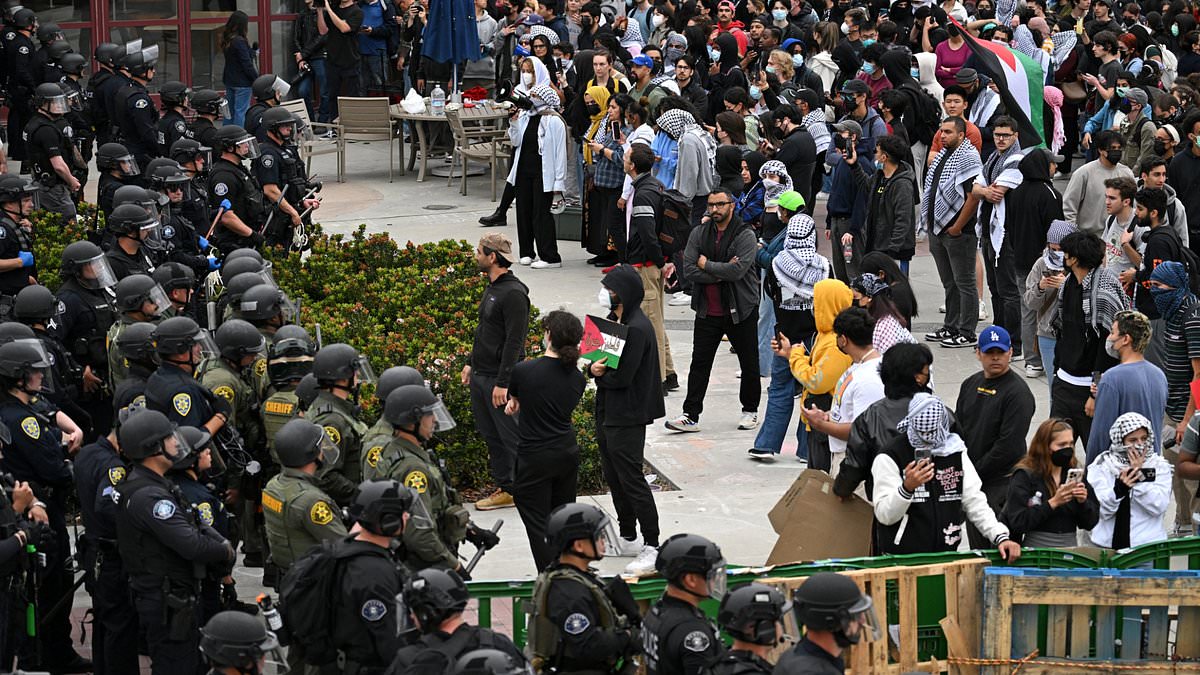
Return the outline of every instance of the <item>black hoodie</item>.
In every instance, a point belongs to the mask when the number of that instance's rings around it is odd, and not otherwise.
[[[1013,248],[1017,270],[1029,270],[1046,247],[1046,236],[1052,221],[1063,218],[1062,196],[1053,186],[1049,168],[1049,154],[1045,149],[1037,148],[1028,152],[1017,166],[1023,179],[1019,186],[1006,193],[1005,233]]]
[[[612,314],[609,318],[628,326],[629,330],[621,357],[621,368],[607,370],[603,376],[597,378],[596,415],[599,423],[612,426],[632,426],[647,425],[666,414],[662,388],[659,378],[658,347],[653,325],[640,308],[644,293],[641,277],[633,267],[619,264],[603,278],[602,285],[616,295],[622,307],[622,316],[618,319]]]
[[[908,106],[901,119],[908,139],[914,143],[919,142],[930,143],[941,118],[941,111],[936,100],[923,89],[918,81],[911,76],[910,69],[911,56],[906,50],[895,48],[887,51],[880,58],[880,64],[883,68],[886,76],[896,90],[903,92],[908,99]]]
[[[527,287],[509,270],[487,286],[479,304],[479,322],[476,329],[470,363],[473,370],[477,374],[496,378],[496,386],[507,388],[513,366],[524,356],[524,343],[528,330],[530,305]]]

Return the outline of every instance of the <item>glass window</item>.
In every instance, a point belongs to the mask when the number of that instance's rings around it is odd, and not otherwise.
[[[257,0],[189,0],[189,6],[193,19],[198,13],[210,12],[214,15],[224,18],[236,10],[240,10],[252,17],[256,16],[258,12],[258,5]]]
[[[178,18],[178,3],[174,0],[109,0],[108,5],[110,18],[120,21],[152,18]]]
[[[294,21],[290,20],[282,21],[272,21],[272,65],[275,74],[290,82],[298,73],[298,69],[292,49],[292,41]]]
[[[219,90],[225,89],[222,83],[225,60],[220,45],[221,34],[225,23],[192,23],[190,27],[191,35],[192,88],[209,88]],[[246,39],[253,45],[259,41],[257,23],[251,19]]]
[[[180,65],[179,32],[172,23],[137,27],[113,27],[110,32],[110,41],[119,44],[125,44],[136,39],[141,39],[143,48],[157,44],[159,51],[158,62],[154,78],[147,86],[149,91],[156,92],[162,83],[172,80],[182,80]]]
[[[91,69],[92,63],[91,58],[94,48],[92,33],[91,28],[79,28],[77,29],[64,29],[64,34],[75,52],[79,53],[88,58],[87,69]],[[85,70],[85,74],[91,71]]]
[[[35,11],[38,16],[40,23],[56,23],[60,25],[71,22],[90,22],[92,18],[90,3],[86,2],[61,3],[57,4],[50,0],[25,0],[19,4]]]

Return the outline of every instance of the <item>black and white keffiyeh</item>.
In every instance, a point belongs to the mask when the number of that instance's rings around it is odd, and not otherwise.
[[[536,84],[530,90],[530,97],[541,100],[545,104],[543,108],[548,108],[554,110],[560,106],[560,100],[553,88],[546,84]],[[539,108],[536,112],[540,112]]]
[[[1104,266],[1091,270],[1082,281],[1084,322],[1098,332],[1102,327],[1109,328],[1117,313],[1128,308],[1128,298],[1118,277]],[[1060,317],[1064,315],[1062,305],[1065,295],[1060,292],[1058,299]]]
[[[928,449],[934,456],[948,456],[966,450],[965,444],[957,434],[951,432],[949,413],[944,403],[937,397],[928,393],[922,392],[915,395],[909,403],[907,416],[898,423],[897,430],[906,435],[909,442],[914,449]]]
[[[684,132],[691,126],[696,124],[696,120],[691,114],[684,110],[675,108],[662,113],[656,119],[657,126],[668,134],[672,139],[678,141]]]
[[[784,163],[777,160],[771,160],[763,163],[757,176],[763,181],[764,190],[765,206],[770,207],[776,206],[780,195],[785,192],[793,189],[792,180]],[[782,181],[778,181],[767,177],[768,174],[781,177]]]
[[[828,277],[829,261],[816,251],[816,225],[812,218],[802,212],[792,217],[787,225],[784,247],[775,257],[772,263],[772,269],[781,290],[781,308],[786,309],[806,309],[812,306],[814,287],[816,283]]]
[[[817,148],[818,153],[822,153],[827,150],[831,141],[831,134],[829,130],[825,113],[822,108],[818,108],[811,111],[803,117],[801,124],[811,135]]]
[[[1123,467],[1129,464],[1124,438],[1139,429],[1146,429],[1148,433],[1148,440],[1143,450],[1147,455],[1155,449],[1155,438],[1154,425],[1144,416],[1136,412],[1126,412],[1115,420],[1109,431],[1110,448],[1108,452],[1110,460]]]
[[[966,202],[966,193],[963,186],[967,180],[977,178],[982,168],[982,163],[978,152],[972,144],[964,139],[953,151],[945,147],[940,151],[925,175],[924,186],[924,194],[933,198],[927,200],[932,204],[922,208],[922,223],[927,219],[928,209],[933,208],[933,235],[940,234],[958,215]],[[940,162],[944,162],[937,186],[932,183]]]

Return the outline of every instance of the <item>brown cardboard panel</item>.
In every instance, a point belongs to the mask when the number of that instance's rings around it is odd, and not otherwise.
[[[767,515],[774,530],[780,535],[766,563],[772,565],[837,558],[865,556],[870,554],[870,535],[873,518],[873,510],[870,504],[856,495],[844,502],[832,492],[833,478],[823,471],[808,468],[791,485]]]

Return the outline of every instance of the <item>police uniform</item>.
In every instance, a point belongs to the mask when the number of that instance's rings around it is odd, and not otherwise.
[[[225,509],[223,501],[215,495],[210,487],[200,482],[184,471],[172,471],[170,477],[178,487],[183,497],[193,510],[198,521],[202,525],[211,527],[224,538],[231,539],[230,515]],[[221,580],[233,571],[233,561],[222,561],[208,565],[208,573],[200,583],[201,615],[201,623],[204,623],[221,609]]]
[[[510,638],[487,628],[461,623],[452,634],[438,630],[422,635],[417,642],[401,648],[396,654],[384,675],[422,675],[448,672],[462,655],[478,649],[496,649],[513,657],[518,664],[524,664],[526,659]]]
[[[69,354],[55,332],[60,328],[52,318],[46,328],[33,328],[35,335],[47,352],[51,366],[48,370],[47,376],[52,384],[51,393],[42,395],[73,419],[90,438],[93,432],[90,416],[78,403],[82,373],[82,369]]]
[[[174,108],[163,113],[157,123],[157,131],[159,139],[159,156],[168,157],[170,148],[174,142],[182,138],[194,139],[193,133],[188,127],[184,116]]]
[[[401,566],[393,558],[387,548],[348,537],[337,545],[338,555],[342,560],[339,571],[341,577],[334,588],[333,599],[332,642],[344,656],[345,664],[342,673],[354,673],[361,669],[380,671],[387,667],[402,643],[397,621],[401,611],[405,611],[397,600],[403,588],[404,577]]]
[[[263,114],[273,106],[263,101],[256,101],[253,105],[248,108],[244,117],[243,128],[249,133],[262,141],[266,140],[266,135],[261,123]]]
[[[31,115],[31,104],[34,91],[38,83],[32,67],[34,44],[28,36],[18,30],[5,34],[6,42],[4,52],[6,69],[8,74],[8,92],[9,114],[8,122],[9,158],[19,160],[28,159],[22,132]]]
[[[73,472],[84,526],[82,537],[83,562],[87,589],[91,595],[94,616],[92,641],[95,672],[122,675],[137,675],[140,671],[137,653],[138,621],[128,589],[128,578],[117,547],[116,510],[113,494],[128,472],[127,466],[107,437],[100,437],[96,442],[83,447],[76,456]]]
[[[212,215],[208,205],[207,177],[197,173],[190,181],[190,197],[185,194],[185,199],[181,205],[181,215],[191,223],[197,236],[205,236],[211,226]],[[199,245],[197,241],[197,251],[199,251]]]
[[[60,119],[60,125],[65,125],[72,131],[68,135],[65,128],[63,133],[69,137],[78,156],[73,158],[76,163],[68,162],[73,174],[81,182],[81,187],[87,183],[89,171],[88,162],[92,160],[95,132],[90,117],[90,113],[87,103],[88,92],[84,91],[79,82],[65,75],[60,81],[60,85],[69,92],[76,93],[84,103],[84,108],[80,112],[72,109]]]
[[[275,434],[289,421],[297,416],[299,409],[299,399],[295,392],[295,386],[289,386],[279,387],[273,386],[269,396],[262,402],[262,416],[268,451],[274,464],[280,464],[274,445]],[[364,466],[364,479],[366,479],[366,470]]]
[[[117,92],[113,108],[117,113],[117,120],[120,141],[136,159],[140,167],[145,167],[152,158],[159,156],[159,138],[157,126],[159,114],[143,84],[131,79],[128,85]]]
[[[308,189],[307,182],[296,147],[289,144],[279,145],[271,138],[267,136],[260,145],[262,155],[253,161],[254,172],[260,186],[275,185],[281,192],[286,188],[285,200],[298,212],[304,212],[302,200]],[[274,246],[289,246],[292,241],[292,224],[290,216],[276,206],[270,205],[274,213],[269,231],[265,233],[267,242]]]
[[[230,561],[232,550],[227,540],[210,527],[203,526],[178,487],[166,478],[140,464],[135,465],[117,491],[120,508],[117,519],[119,548],[129,574],[135,605],[150,654],[153,674],[170,675],[199,672],[199,609],[197,605],[199,582],[205,575],[205,565]]]
[[[269,365],[268,356],[275,341],[274,332],[269,332],[264,326],[257,326],[259,332],[265,340],[265,349],[259,353],[249,367],[248,377],[260,399],[264,399],[271,394],[272,385],[268,369]]]
[[[80,391],[79,402],[92,418],[93,426],[97,435],[104,436],[111,427],[112,405],[110,395],[111,391],[106,388],[108,380],[108,359],[106,339],[107,332],[117,317],[108,294],[105,290],[84,288],[75,278],[67,278],[59,288],[57,294],[60,304],[61,313],[58,318],[61,328],[62,341],[77,363],[84,368],[90,367],[93,375],[101,380],[102,384],[94,392]]]
[[[115,142],[121,142],[120,119],[124,112],[123,104],[124,102],[123,93],[125,89],[133,84],[131,79],[118,70],[102,87],[103,99],[110,130],[111,140]]]
[[[385,450],[395,438],[395,428],[382,416],[372,425],[364,436],[362,447],[362,480],[374,480],[386,478],[382,472],[388,469],[391,460],[390,456],[385,456]]]
[[[149,408],[163,413],[173,422],[181,426],[203,427],[215,414],[214,395],[194,378],[177,365],[164,361],[148,379],[146,387],[146,401]]]
[[[340,508],[317,486],[316,477],[292,467],[283,467],[280,474],[270,480],[262,494],[262,502],[267,538],[274,566],[280,568],[279,579],[291,567],[295,560],[323,541],[340,539],[347,536],[347,531],[339,516]]]
[[[92,123],[95,131],[96,144],[102,145],[111,141],[113,137],[110,121],[108,115],[106,96],[111,94],[105,90],[114,86],[106,83],[116,80],[114,74],[110,71],[98,67],[89,78],[85,91],[85,108]]]
[[[117,384],[113,396],[113,413],[118,414],[121,409],[134,405],[146,406],[146,399],[145,392],[148,380],[155,370],[138,363],[127,361],[127,369],[125,377]]]
[[[721,655],[725,650],[716,628],[698,608],[682,600],[664,595],[643,619],[643,643],[648,675],[698,675],[705,665]]]
[[[234,163],[222,157],[214,160],[209,177],[209,207],[215,213],[222,201],[227,199],[231,204],[231,210],[249,227],[255,232],[260,228],[266,216],[263,193],[257,182],[241,163]],[[250,239],[235,234],[229,229],[218,224],[212,242],[222,251],[227,253],[238,248],[246,248],[251,246]]]
[[[36,267],[18,267],[0,273],[0,321],[11,320],[13,302],[17,293],[30,283],[29,278],[36,275]],[[32,244],[26,231],[6,213],[0,212],[0,260],[18,258],[21,251],[32,252]]]
[[[110,389],[115,392],[124,379],[128,376],[130,364],[121,354],[116,342],[125,328],[139,322],[125,314],[120,314],[107,330],[106,335],[108,382]],[[114,410],[119,410],[121,406],[117,406]]]
[[[197,234],[192,222],[183,214],[187,206],[182,202],[178,204],[171,204],[162,217],[160,233],[168,251],[165,261],[176,262],[191,268],[198,280],[204,278],[209,271],[209,259],[200,253]]]
[[[210,148],[216,148],[215,141],[215,137],[217,129],[213,121],[201,116],[197,116],[193,121],[189,128],[191,132],[191,138],[199,142],[202,146]]]
[[[97,205],[100,211],[107,217],[114,208],[113,204],[116,191],[121,187],[130,184],[135,184],[113,176],[107,170],[99,174],[97,189]]]
[[[804,637],[796,646],[781,656],[773,672],[777,675],[843,675],[845,671],[845,663],[843,658],[839,656],[835,657],[821,647]]]
[[[325,390],[320,390],[306,413],[306,418],[323,427],[328,437],[340,450],[338,462],[322,468],[318,485],[341,505],[347,505],[355,494],[362,477],[361,456],[361,445],[368,428],[358,417],[359,411],[357,406],[348,400],[342,399]]]
[[[54,157],[60,157],[70,167],[77,165],[74,156],[74,147],[71,140],[65,132],[69,128],[64,121],[62,128],[55,120],[37,109],[23,130],[26,156],[27,160],[23,168],[27,165],[33,178],[39,185],[44,209],[60,213],[67,219],[75,218],[75,210],[69,190],[51,163]]]
[[[254,389],[246,380],[243,375],[233,370],[224,359],[213,359],[206,368],[201,377],[201,383],[214,395],[223,398],[232,407],[232,413],[227,422],[235,427],[242,437],[248,449],[255,449],[261,447],[263,440],[261,419],[259,415],[260,405]]]
[[[752,652],[744,650],[730,650],[721,656],[705,670],[706,675],[750,675],[763,674],[770,675],[774,667],[768,662]]]
[[[563,673],[581,672],[598,673],[615,673],[620,662],[624,659],[622,666],[630,666],[634,638],[626,620],[614,605],[601,581],[589,570],[585,572],[569,564],[555,563],[540,574],[533,589],[530,630],[528,644],[536,669]]]
[[[469,515],[458,499],[457,492],[450,488],[438,464],[425,449],[405,438],[394,437],[378,456],[374,454],[374,448],[367,449],[364,472],[373,468],[379,479],[393,479],[417,492],[431,518],[430,526],[411,524],[404,532],[405,563],[412,569],[422,569],[433,566],[455,569],[460,565],[457,556],[458,546],[465,536]]]
[[[156,266],[147,254],[144,245],[140,245],[135,253],[131,254],[127,253],[115,242],[105,253],[115,277],[118,281],[134,274],[151,275]]]

